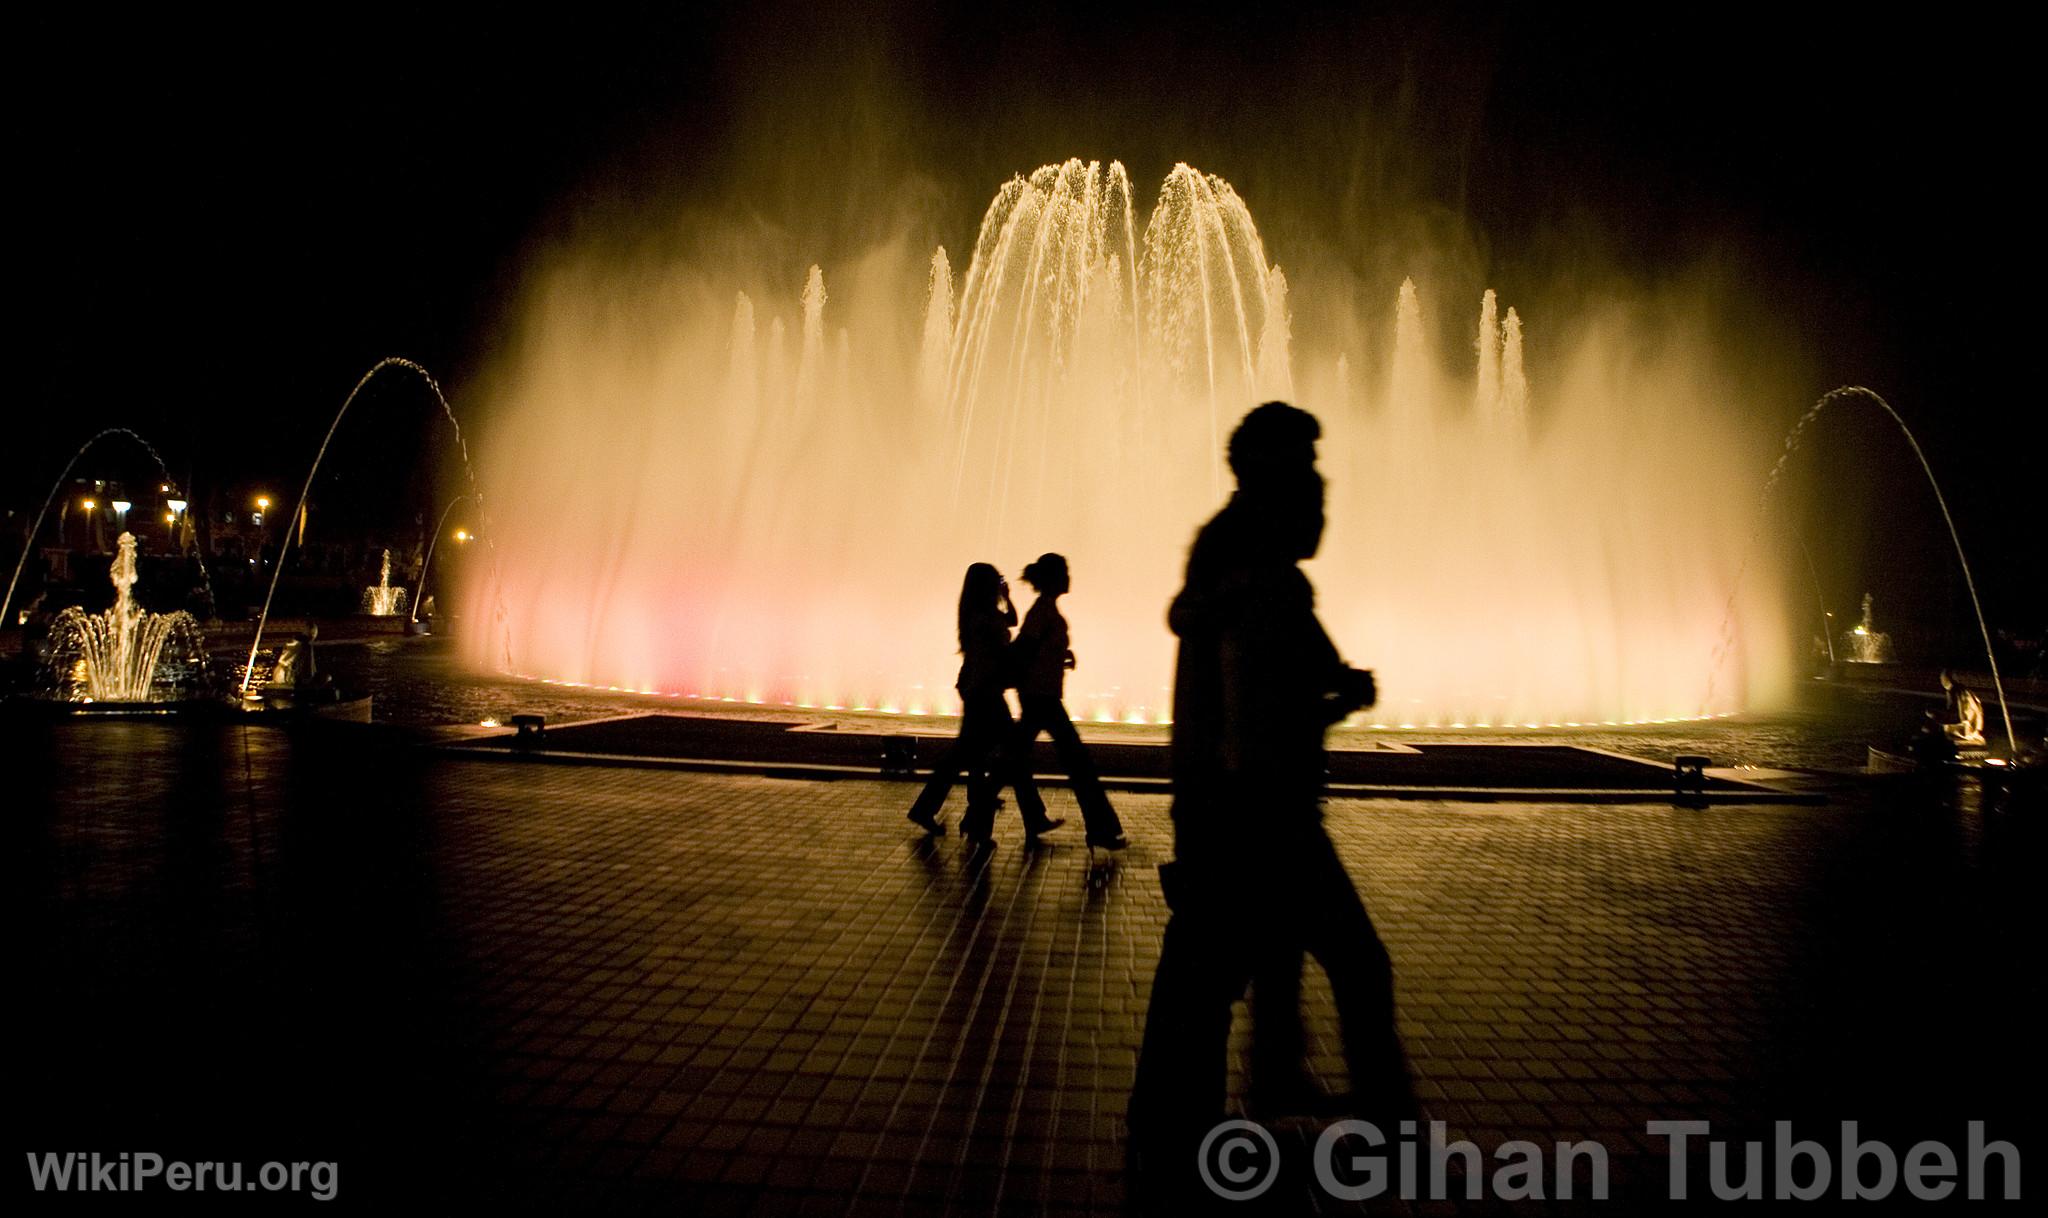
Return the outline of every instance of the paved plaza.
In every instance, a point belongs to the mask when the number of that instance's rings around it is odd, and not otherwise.
[[[22,1148],[340,1162],[340,1200],[377,1203],[404,1196],[726,1214],[1113,1214],[1129,1209],[1123,1117],[1166,914],[1155,869],[1170,853],[1166,798],[1118,796],[1134,846],[1105,866],[1081,846],[1077,820],[1032,852],[1011,812],[991,853],[921,838],[901,817],[913,788],[877,780],[814,781],[432,756],[384,733],[104,722],[23,726],[11,746],[9,830],[16,970],[12,1079]],[[1428,1115],[1477,1143],[1598,1139],[1611,1151],[1618,1196],[1661,1197],[1668,1169],[1647,1121],[1707,1120],[1718,1136],[1768,1131],[1770,1121],[1859,1122],[1866,1136],[1962,1143],[1967,1119],[2032,1147],[2026,1080],[2038,1066],[2038,834],[2030,819],[1903,787],[1844,786],[1822,807],[1332,802],[1327,823],[1394,959],[1400,1023]],[[1313,969],[1306,999],[1317,1071],[1341,1084],[1334,1009]],[[1299,1211],[1352,1212],[1297,1189]],[[1305,1145],[1315,1128],[1292,1122],[1281,1141]]]

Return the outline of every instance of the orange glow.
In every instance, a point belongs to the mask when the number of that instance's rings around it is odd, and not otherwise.
[[[1596,293],[1586,313],[1528,321],[1495,294],[1447,300],[1412,282],[1364,304],[1291,290],[1278,264],[1321,252],[1263,244],[1246,202],[1223,180],[1177,165],[1148,207],[1118,165],[1074,161],[1007,184],[979,234],[963,219],[942,250],[867,249],[854,271],[826,266],[742,286],[709,267],[624,264],[603,243],[567,251],[529,285],[516,341],[503,351],[487,465],[517,489],[494,501],[490,527],[503,564],[464,563],[474,603],[506,606],[505,629],[462,632],[470,662],[607,681],[787,703],[925,710],[957,673],[951,596],[968,561],[991,561],[1013,577],[1024,558],[1055,546],[1071,558],[1075,589],[1063,603],[1079,664],[1073,709],[1094,722],[1159,723],[1175,643],[1162,622],[1193,532],[1230,492],[1217,437],[1251,402],[1285,396],[1320,416],[1330,525],[1310,575],[1327,629],[1353,662],[1373,668],[1405,731],[1680,721],[1731,713],[1776,693],[1788,670],[1778,572],[1759,560],[1736,599],[1727,575],[1747,563],[1749,518],[1727,502],[1768,466],[1723,399],[1732,368],[1760,391],[1771,373],[1739,362],[1689,312]],[[635,435],[643,477],[621,468],[617,434]]]

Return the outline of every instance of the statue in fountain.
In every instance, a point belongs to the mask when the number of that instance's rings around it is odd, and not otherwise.
[[[386,548],[382,552],[379,583],[365,588],[361,608],[362,613],[375,616],[391,616],[404,613],[407,607],[407,590],[402,586],[395,587],[390,584],[391,562],[390,550]]]
[[[313,643],[319,639],[319,625],[307,622],[305,629],[293,636],[283,650],[276,654],[276,663],[270,667],[270,686],[287,690],[302,690],[319,679],[319,665],[313,661]]]
[[[76,606],[65,609],[52,621],[49,633],[49,654],[55,697],[74,702],[151,702],[185,700],[198,696],[206,682],[205,647],[196,619],[187,611],[157,614],[144,611],[134,598],[133,587],[139,579],[134,535],[122,532],[109,576],[117,594],[113,606],[101,614],[89,614]]]
[[[1956,719],[1944,725],[1943,730],[1948,739],[1958,746],[1981,746],[1986,743],[1983,731],[1985,715],[1982,702],[1976,693],[1961,685],[1950,671],[1943,669],[1940,678],[1947,704]]]

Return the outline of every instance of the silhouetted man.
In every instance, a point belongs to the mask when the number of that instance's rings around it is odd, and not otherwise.
[[[1313,465],[1320,426],[1311,414],[1273,401],[1250,412],[1230,438],[1229,457],[1238,492],[1197,535],[1169,620],[1179,639],[1172,744],[1176,859],[1160,870],[1170,914],[1152,994],[1130,1113],[1134,1141],[1171,1173],[1193,1168],[1194,1145],[1223,1115],[1231,1005],[1255,979],[1254,1074],[1280,1069],[1282,1087],[1301,1076],[1298,995],[1302,951],[1314,955],[1329,977],[1340,1014],[1353,1094],[1346,1106],[1394,1135],[1392,1122],[1415,1115],[1408,1071],[1393,1024],[1390,962],[1365,909],[1321,823],[1325,728],[1376,698],[1371,674],[1345,666],[1315,615],[1313,588],[1296,564],[1317,552],[1323,528],[1323,484]]]

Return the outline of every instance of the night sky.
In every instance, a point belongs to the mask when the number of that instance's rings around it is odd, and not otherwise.
[[[1014,4],[680,6],[637,12],[574,6],[539,22],[488,11],[420,17],[359,6],[292,11],[268,22],[212,15],[121,21],[96,13],[18,17],[10,86],[16,130],[17,382],[0,472],[6,507],[32,510],[71,448],[98,426],[127,423],[152,436],[196,484],[262,481],[293,490],[341,395],[378,356],[403,353],[437,370],[457,398],[500,340],[534,253],[570,236],[693,215],[775,227],[816,260],[875,238],[877,217],[916,210],[958,250],[1002,178],[1069,155],[1124,159],[1144,203],[1175,159],[1224,175],[1245,194],[1283,267],[1291,241],[1434,215],[1470,234],[1500,280],[1549,275],[1593,247],[1606,267],[1647,279],[1715,256],[1754,283],[1756,318],[1801,350],[1815,377],[1803,399],[1751,405],[1773,430],[1789,425],[1815,394],[1847,380],[1879,387],[1912,419],[1951,493],[1998,618],[2016,626],[2048,616],[2040,541],[2041,405],[2021,380],[2034,352],[2035,201],[2019,179],[2037,144],[2028,40],[1938,9],[1907,23],[1863,8],[1629,6],[1601,16],[1527,4],[1500,8],[1240,5],[1219,17],[1193,7]],[[1824,506],[1807,522],[1845,586],[1942,569],[1932,513],[1896,443],[1868,419],[1830,423],[1809,499]],[[399,389],[382,405],[391,462],[356,461],[359,479],[405,481],[423,412]]]

